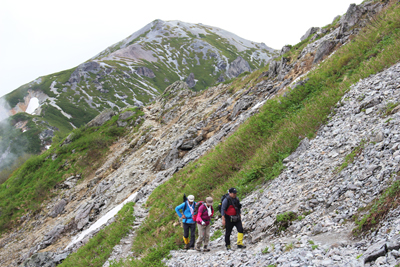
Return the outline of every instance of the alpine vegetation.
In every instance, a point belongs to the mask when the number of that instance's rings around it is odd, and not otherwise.
[[[247,42],[214,27],[156,20],[133,35],[101,52],[83,66],[50,77],[67,77],[61,89],[53,86],[55,92],[77,98],[90,90],[92,80],[98,79],[98,99],[91,98],[95,117],[87,123],[62,108],[64,102],[51,95],[42,106],[54,104],[71,117],[64,120],[78,128],[52,139],[51,147],[39,155],[31,158],[13,173],[0,187],[0,264],[6,266],[81,266],[351,266],[395,266],[400,264],[400,208],[398,204],[400,171],[400,85],[400,6],[397,1],[369,1],[358,5],[351,5],[345,14],[328,25],[309,29],[297,45],[285,45],[275,57],[267,59],[264,45]],[[141,88],[153,93],[147,100],[131,95],[124,99],[116,97],[113,108],[106,103],[114,103],[111,98],[104,101],[103,111],[97,101],[113,88],[112,95],[123,96],[117,84],[133,82],[132,77],[142,80]],[[198,75],[199,66],[208,66],[207,79]],[[114,218],[108,215],[122,208]],[[41,115],[29,115],[38,120]],[[71,106],[81,102],[69,101]],[[107,79],[113,80],[107,88]]]

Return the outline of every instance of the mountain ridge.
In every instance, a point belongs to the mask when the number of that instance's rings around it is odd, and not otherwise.
[[[203,90],[207,87],[237,76],[244,72],[250,72],[261,66],[266,65],[276,52],[264,45],[248,41],[224,30],[214,27],[177,21],[167,22],[160,20],[155,20],[123,40],[107,48],[89,60],[74,68],[38,78],[3,97],[10,108],[10,115],[25,111],[31,99],[36,98],[40,106],[34,112],[24,117],[25,121],[30,121],[32,135],[24,137],[24,133],[17,133],[18,138],[26,138],[36,149],[16,153],[20,158],[24,153],[37,154],[46,149],[52,142],[52,138],[58,141],[66,136],[73,129],[84,125],[105,109],[120,110],[128,106],[142,106],[150,102],[167,87],[177,80],[185,80],[194,91]],[[10,119],[9,128],[14,127],[21,119],[14,120]],[[15,138],[2,140],[6,143],[16,143]],[[6,149],[0,150],[0,154],[4,154]],[[38,134],[46,132],[50,134]]]
[[[30,191],[45,186],[56,196],[47,196],[36,211],[26,212],[30,194],[24,194],[27,200],[12,201],[12,195],[5,197],[6,187],[13,191],[21,180],[15,175],[1,187],[0,202],[11,201],[0,215],[15,219],[13,230],[1,236],[1,263],[29,266],[36,266],[43,263],[73,266],[98,262],[99,266],[109,266],[112,259],[128,259],[113,266],[185,266],[185,262],[261,266],[265,264],[326,266],[348,264],[358,266],[377,264],[387,266],[398,264],[400,243],[397,232],[398,203],[386,198],[399,195],[398,170],[399,153],[398,124],[399,110],[397,100],[400,68],[397,63],[400,57],[398,21],[400,10],[396,1],[385,3],[376,1],[349,7],[349,14],[318,30],[296,45],[283,47],[279,57],[268,66],[249,73],[243,73],[232,81],[198,92],[188,89],[186,82],[180,81],[173,84],[151,104],[140,108],[104,112],[85,127],[75,130],[57,146],[30,162],[23,170],[37,170],[26,173],[24,183],[31,179]],[[237,187],[244,205],[245,239],[249,250],[225,252],[221,238],[220,217],[215,218],[212,234],[216,241],[210,244],[213,251],[208,254],[193,254],[177,250],[182,246],[181,230],[173,207],[180,203],[182,194],[189,192],[201,200],[210,195],[217,199],[231,186]],[[70,246],[74,237],[93,226],[128,197],[133,197],[134,209],[129,234],[109,239],[100,228],[118,225],[120,217],[111,220]],[[100,166],[82,174],[78,167],[84,165],[95,151],[85,151],[89,136],[101,144],[98,134],[104,138],[111,135],[114,142]],[[36,184],[34,175],[46,177],[40,173],[54,169],[58,179]],[[361,236],[349,241],[347,234],[361,228]],[[370,26],[369,21],[379,8],[384,13]],[[387,217],[376,214],[382,209],[389,212]],[[352,27],[347,27],[349,19],[357,22]],[[368,232],[368,227],[378,227],[379,231]],[[393,207],[379,206],[393,201]],[[106,247],[101,239],[113,244]],[[376,204],[378,209],[368,207]]]

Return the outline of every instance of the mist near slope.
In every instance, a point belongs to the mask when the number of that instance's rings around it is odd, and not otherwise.
[[[10,108],[7,102],[2,98],[0,100],[0,184],[4,183],[12,173],[15,170],[25,162],[30,156],[26,151],[26,146],[24,141],[26,138],[19,133],[21,130],[14,127],[10,119],[9,112]]]

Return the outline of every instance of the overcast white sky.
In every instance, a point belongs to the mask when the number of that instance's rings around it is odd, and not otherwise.
[[[155,19],[170,20],[179,20],[191,23],[201,23],[222,28],[251,41],[262,42],[275,49],[279,49],[286,44],[295,44],[299,42],[302,35],[312,26],[322,27],[332,22],[334,16],[344,14],[351,3],[361,4],[362,0],[288,0],[284,1],[258,0],[237,1],[233,0],[200,0],[196,1],[168,0],[137,1],[133,0],[70,0],[66,1],[44,0],[0,0],[0,97],[23,85],[41,76],[71,68],[77,66],[106,48],[130,35]]]

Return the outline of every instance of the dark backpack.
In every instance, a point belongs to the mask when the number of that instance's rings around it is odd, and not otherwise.
[[[204,201],[200,201],[196,203],[193,215],[192,216],[193,221],[195,221],[196,223],[197,219],[198,211],[201,205],[204,205],[205,203]]]
[[[229,195],[229,193],[224,194],[221,198],[221,200],[218,206],[218,210],[222,215],[222,204],[225,198],[227,198]]]

